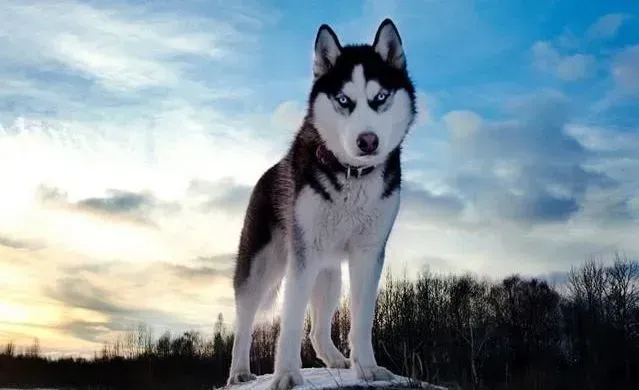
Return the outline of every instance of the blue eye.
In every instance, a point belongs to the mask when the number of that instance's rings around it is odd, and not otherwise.
[[[336,99],[337,101],[340,105],[345,107],[349,105],[350,101],[350,100],[347,96],[343,94],[340,94],[336,96]]]
[[[383,92],[379,92],[375,97],[375,101],[379,102],[383,102],[384,101],[388,98],[389,94],[388,92],[382,91]]]

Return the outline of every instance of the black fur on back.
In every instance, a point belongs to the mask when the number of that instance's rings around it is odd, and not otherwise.
[[[317,148],[325,145],[318,132],[312,124],[313,113],[312,103],[319,93],[335,94],[352,75],[353,68],[359,64],[363,64],[364,74],[367,80],[376,79],[382,87],[390,90],[405,89],[410,97],[412,113],[416,113],[414,87],[406,70],[394,68],[385,62],[370,45],[348,45],[343,47],[333,69],[316,79],[309,94],[307,114],[285,156],[265,172],[257,182],[252,192],[247,209],[241,234],[234,277],[234,286],[237,291],[249,277],[254,256],[271,241],[273,233],[280,229],[286,232],[292,232],[292,212],[295,200],[302,189],[308,186],[328,202],[332,201],[328,190],[324,187],[322,177],[326,178],[336,191],[341,191],[341,186],[336,177],[345,168],[339,163],[327,163],[318,159]],[[383,170],[384,189],[382,199],[389,196],[401,188],[401,144],[389,154],[385,162],[376,168]]]
[[[247,208],[241,233],[235,268],[233,283],[236,290],[249,275],[253,257],[271,241],[273,230],[284,226],[284,219],[276,207],[281,201],[276,187],[278,171],[282,170],[282,164],[278,163],[269,168],[258,180],[252,191]]]

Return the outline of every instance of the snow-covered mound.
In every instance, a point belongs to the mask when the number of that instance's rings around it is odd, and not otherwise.
[[[369,382],[357,379],[354,370],[348,369],[308,368],[304,368],[300,371],[304,379],[304,384],[296,387],[295,389],[303,390],[336,389],[344,390],[372,388],[383,389],[413,389],[418,388],[432,390],[446,390],[445,387],[436,386],[397,375],[393,381],[383,381]],[[273,374],[266,374],[257,377],[255,380],[237,385],[224,387],[227,390],[268,390]]]

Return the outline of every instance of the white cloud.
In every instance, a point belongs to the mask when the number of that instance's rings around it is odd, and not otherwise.
[[[0,167],[0,229],[18,234],[17,238],[42,240],[52,245],[78,251],[99,261],[119,256],[141,261],[190,257],[205,254],[234,252],[242,215],[202,214],[196,200],[190,198],[188,190],[192,180],[216,181],[231,176],[239,184],[252,186],[262,172],[279,157],[283,146],[269,129],[264,129],[266,117],[243,120],[223,115],[211,109],[193,112],[192,107],[185,106],[180,109],[169,110],[150,120],[141,118],[127,123],[72,122],[18,118],[9,126],[0,128],[0,153],[4,162]],[[35,195],[42,184],[61,189],[71,202],[98,196],[112,189],[134,192],[149,192],[162,201],[182,203],[187,209],[174,215],[158,215],[159,232],[147,227],[131,226],[116,220],[106,220],[102,217],[41,208]],[[255,129],[266,130],[262,136],[255,134]],[[114,240],[118,245],[108,244]]]
[[[52,68],[62,68],[75,72],[108,88],[118,90],[132,90],[152,86],[175,86],[186,71],[183,56],[199,57],[211,61],[232,61],[237,55],[236,46],[252,42],[250,32],[255,30],[255,25],[245,23],[241,29],[235,26],[239,21],[224,19],[208,19],[193,15],[177,15],[155,12],[145,8],[119,3],[107,7],[92,5],[71,0],[26,2],[10,0],[0,5],[3,22],[0,26],[0,56],[7,67],[36,66],[41,69]]]
[[[83,267],[108,268],[88,281],[105,291],[105,297],[130,302],[147,296],[135,312],[135,319],[148,322],[157,328],[168,327],[176,330],[175,321],[182,321],[185,327],[194,328],[207,323],[207,313],[223,312],[228,321],[233,319],[231,284],[229,279],[204,280],[198,284],[192,281],[201,279],[201,271],[180,280],[161,269],[161,263],[170,263],[183,272],[184,267],[200,267],[192,260],[204,256],[227,255],[236,251],[244,211],[240,206],[230,209],[222,203],[202,208],[208,199],[229,192],[229,187],[251,188],[259,175],[279,157],[285,144],[270,124],[271,114],[259,114],[249,117],[235,116],[177,98],[140,106],[138,115],[116,110],[119,116],[71,121],[39,117],[35,115],[17,117],[0,127],[0,189],[0,237],[10,237],[3,243],[27,248],[14,249],[0,244],[0,260],[11,260],[23,265],[18,269],[0,263],[0,286],[10,301],[18,302],[12,313],[28,318],[28,323],[50,327],[46,331],[20,326],[6,328],[6,336],[19,340],[18,331],[41,337],[44,346],[62,351],[61,344],[73,350],[90,352],[100,345],[81,340],[77,329],[62,328],[70,321],[96,321],[100,337],[113,335],[113,327],[101,312],[84,313],[72,308],[78,301],[61,304],[49,301],[46,308],[25,298],[18,287],[4,281],[5,275],[24,282],[32,291],[58,285],[67,276],[84,274],[66,272],[63,268]],[[79,207],[77,203],[92,198],[108,196],[112,189],[152,195],[158,203],[177,204],[180,208],[167,212],[152,206],[148,216],[151,223],[139,223],[137,216]],[[182,307],[172,324],[153,315],[158,310],[164,310],[168,302]],[[189,191],[194,180],[213,182],[199,195]],[[139,283],[141,274],[152,277],[153,283]],[[47,273],[46,279],[32,277],[34,273]],[[38,251],[29,249],[32,242],[37,243]],[[49,185],[49,190],[43,191],[42,184]],[[48,299],[37,293],[38,300]],[[231,176],[234,182],[224,181]]]
[[[617,87],[621,93],[633,95],[639,95],[639,44],[624,48],[616,57],[615,56],[612,72]]]
[[[417,118],[415,124],[417,127],[422,126],[429,125],[433,124],[433,112],[437,104],[436,98],[434,96],[430,95],[423,91],[418,89],[416,92],[417,105]]]
[[[559,78],[572,81],[587,77],[594,66],[595,60],[592,55],[575,54],[562,58],[556,66],[556,73]]]
[[[542,41],[538,41],[533,44],[532,49],[533,58],[535,67],[540,70],[554,75],[559,78],[566,81],[574,81],[588,77],[593,71],[596,64],[595,58],[591,55],[585,55],[580,53],[569,55],[562,55],[555,49],[551,43]]]
[[[587,163],[588,167],[595,171],[602,172],[617,182],[617,186],[613,188],[589,192],[584,207],[585,213],[594,223],[605,224],[612,222],[619,226],[629,223],[634,224],[639,220],[639,210],[636,206],[639,199],[639,183],[636,178],[639,171],[639,135],[635,129],[619,130],[619,129],[572,124],[565,130],[593,154]]]
[[[9,237],[0,248],[0,265],[0,286],[6,299],[16,307],[9,308],[16,319],[25,318],[35,327],[5,326],[3,337],[29,341],[28,337],[39,336],[47,349],[91,352],[99,347],[99,343],[80,339],[81,333],[76,327],[65,328],[72,321],[94,321],[98,338],[113,336],[114,325],[125,326],[121,319],[100,311],[72,308],[82,304],[77,300],[57,302],[37,291],[63,286],[65,279],[72,275],[100,288],[107,303],[141,302],[131,317],[138,321],[146,321],[155,327],[176,329],[176,320],[189,329],[207,325],[211,313],[223,312],[227,320],[233,318],[231,284],[229,278],[203,279],[201,267],[194,258],[235,253],[243,214],[235,210],[223,213],[221,207],[202,212],[203,199],[188,192],[193,179],[206,180],[218,185],[209,187],[203,195],[212,197],[227,190],[225,182],[216,178],[234,177],[233,185],[241,183],[249,187],[275,157],[273,141],[253,136],[248,131],[268,123],[268,115],[254,122],[238,120],[211,110],[197,112],[192,106],[181,106],[162,113],[161,120],[151,121],[140,119],[124,124],[116,122],[71,122],[18,118],[8,126],[0,127],[0,189],[0,236]],[[78,206],[76,202],[109,194],[110,189],[152,194],[158,203],[177,203],[181,208],[167,212],[152,206],[148,216],[151,223],[141,223],[127,216]],[[169,314],[176,318],[169,323],[156,315],[167,307],[167,303],[182,308]],[[177,272],[194,268],[193,276],[178,278],[164,263],[173,265]],[[92,274],[69,270],[82,267],[106,270]],[[141,283],[140,275],[144,275],[154,283]],[[42,184],[48,185],[50,190],[43,190]],[[230,261],[218,265],[229,267]]]
[[[581,212],[583,199],[592,189],[613,187],[612,180],[603,172],[590,170],[588,164],[593,155],[564,130],[571,120],[568,101],[560,94],[546,92],[511,99],[510,108],[514,115],[513,119],[495,120],[484,119],[476,113],[465,111],[450,112],[442,120],[451,134],[450,163],[447,174],[449,183],[461,197],[470,203],[478,221],[499,222],[507,221],[524,226],[567,223]]]
[[[54,3],[42,1],[1,3],[0,13],[11,16],[0,27],[0,59],[5,59],[0,67],[0,98],[19,103],[14,111],[0,113],[0,152],[3,162],[0,166],[0,233],[10,232],[14,240],[42,242],[54,262],[98,264],[118,258],[130,262],[184,261],[197,256],[235,252],[243,215],[236,212],[222,214],[219,209],[203,212],[201,201],[190,196],[188,190],[192,180],[217,181],[230,176],[241,185],[252,186],[262,172],[280,155],[283,145],[269,124],[271,113],[256,113],[250,116],[229,113],[218,106],[216,101],[248,96],[253,91],[229,81],[235,73],[228,71],[224,80],[196,79],[188,72],[199,69],[197,60],[232,66],[237,71],[241,57],[258,41],[255,34],[272,15],[238,5],[217,5],[214,20],[181,11],[176,14],[159,13],[147,8],[119,3],[102,6],[66,0]],[[150,224],[140,223],[137,216],[110,215],[77,207],[76,202],[102,196],[113,190],[151,195],[160,203],[179,204],[178,211],[168,212],[155,208],[147,214]],[[43,184],[65,193],[61,201],[42,205],[37,195]],[[151,86],[170,87],[169,94],[143,93],[138,90]],[[106,88],[96,88],[77,77],[77,74]],[[72,256],[52,256],[51,251],[76,254]],[[43,82],[38,72],[51,72]]]
[[[581,43],[579,38],[569,29],[565,28],[563,32],[556,38],[555,43],[560,48],[568,50],[575,50],[579,47]]]
[[[446,114],[442,119],[447,128],[453,135],[456,139],[461,140],[468,138],[472,138],[479,129],[482,123],[482,118],[474,112],[465,110],[459,110],[457,111],[452,111]]]
[[[127,89],[137,89],[149,86],[166,85],[172,86],[176,84],[178,80],[177,69],[173,69],[165,64],[148,59],[140,58],[140,56],[130,56],[129,53],[121,52],[117,48],[100,47],[99,43],[88,40],[69,34],[62,34],[53,42],[54,56],[68,67],[73,68],[92,79],[97,79],[102,84],[110,88],[126,90]]]
[[[631,15],[622,13],[610,13],[612,14],[607,14],[601,17],[588,28],[585,34],[586,38],[591,39],[604,39],[613,37],[625,21],[632,17]]]
[[[585,147],[591,150],[599,152],[620,152],[624,153],[628,152],[633,154],[639,158],[639,134],[635,131],[617,131],[613,129],[575,124],[572,124],[566,127],[566,131],[577,140]],[[639,130],[638,126],[636,130]]]
[[[306,109],[299,101],[285,101],[277,106],[272,116],[272,123],[274,128],[282,130],[282,133],[287,132],[292,135],[299,127],[301,125],[303,118],[306,113]]]
[[[624,47],[613,56],[609,70],[613,83],[612,88],[600,99],[592,105],[592,109],[595,113],[599,113],[608,109],[616,105],[639,97],[639,44]]]

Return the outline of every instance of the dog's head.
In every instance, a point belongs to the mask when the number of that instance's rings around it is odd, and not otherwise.
[[[333,30],[327,25],[320,26],[315,41],[313,70],[314,80],[309,99],[309,118],[330,150],[342,163],[357,166],[379,165],[403,140],[414,120],[416,111],[414,87],[406,70],[406,58],[398,31],[391,19],[385,19],[378,28],[372,44],[342,46]]]

